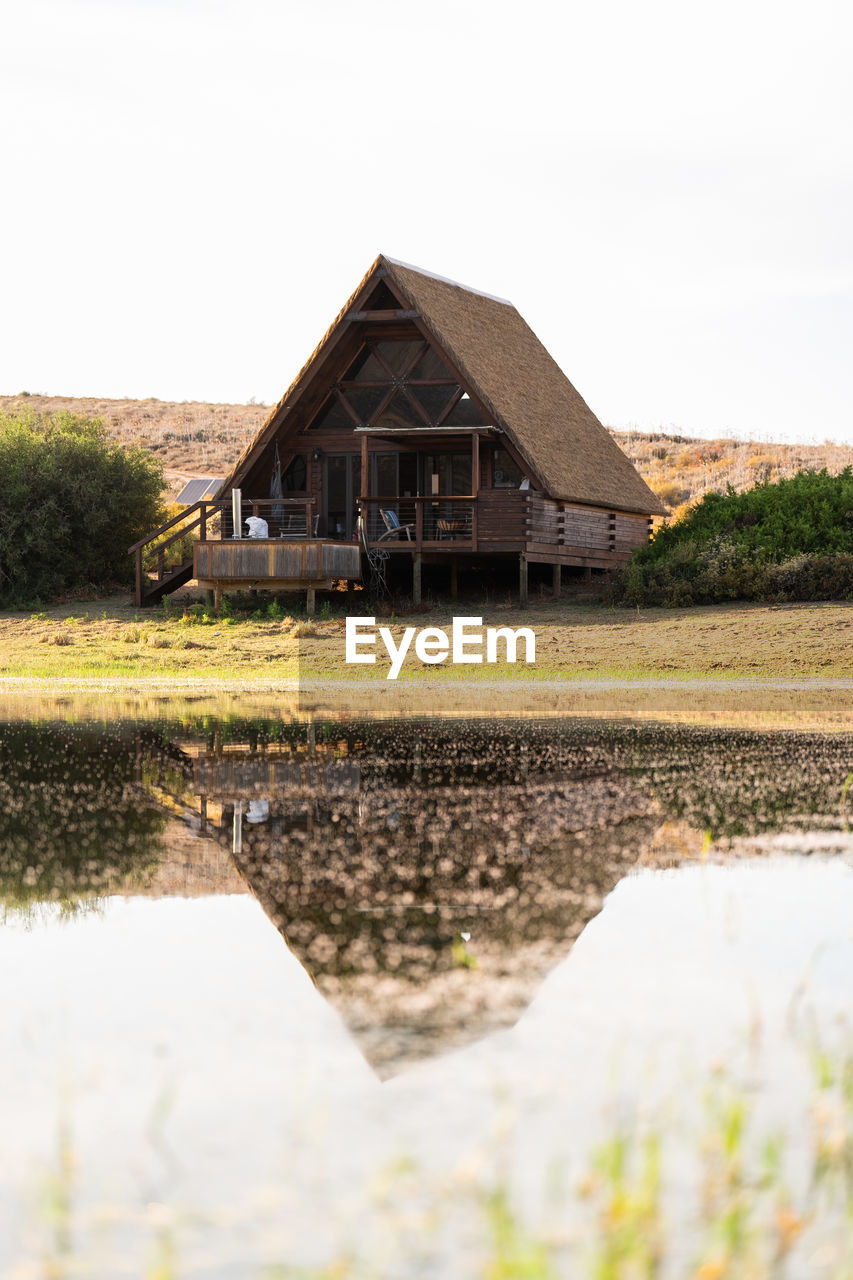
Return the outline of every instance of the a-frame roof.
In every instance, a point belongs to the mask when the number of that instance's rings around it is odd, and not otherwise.
[[[359,323],[352,315],[380,281],[400,300],[401,309],[415,313],[419,324],[466,382],[470,390],[520,452],[551,498],[646,514],[666,514],[662,505],[511,303],[381,255],[371,267],[281,401],[275,407],[223,485],[220,495],[239,483],[259,450],[278,434],[346,326]]]

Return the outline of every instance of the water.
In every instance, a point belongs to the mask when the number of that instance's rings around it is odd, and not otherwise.
[[[490,1245],[482,1211],[484,1189],[507,1186],[516,1219],[542,1231],[555,1195],[566,1275],[582,1275],[584,1208],[573,1190],[588,1174],[592,1150],[614,1132],[651,1125],[672,1138],[674,1203],[696,1183],[697,1141],[709,1079],[744,1092],[763,1130],[789,1129],[791,1186],[807,1183],[808,1113],[816,1052],[847,1053],[853,981],[853,741],[847,732],[729,729],[597,719],[356,719],[167,715],[152,720],[7,722],[0,727],[0,976],[2,980],[0,1262],[2,1275],[282,1275],[348,1258],[346,1275],[481,1275]],[[671,1274],[690,1274],[690,1232],[672,1231],[667,1248]],[[802,1275],[836,1274],[821,1263],[818,1242]]]

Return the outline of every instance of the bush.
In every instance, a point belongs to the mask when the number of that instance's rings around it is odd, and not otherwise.
[[[110,441],[97,420],[89,421],[66,412],[41,415],[26,411],[18,414],[0,414],[0,606],[9,607],[51,598],[74,589],[131,583],[134,567],[126,549],[163,518],[160,496],[163,484],[161,467],[141,448],[126,450]]]
[[[844,553],[828,556],[801,556],[766,567],[765,572],[768,592],[780,599],[801,601],[818,600],[853,600],[853,555]]]
[[[671,606],[714,603],[737,599],[821,600],[853,598],[853,473],[849,467],[835,478],[826,472],[803,472],[774,484],[764,483],[742,493],[710,493],[679,522],[662,526],[649,545],[636,551],[629,566],[613,580],[613,597],[619,604]]]

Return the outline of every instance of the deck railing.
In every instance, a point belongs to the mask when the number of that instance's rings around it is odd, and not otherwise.
[[[192,575],[194,543],[234,538],[232,503],[228,500],[202,499],[181,511],[128,549],[135,559],[136,581],[135,603],[139,606],[151,602]],[[317,535],[316,498],[253,499],[242,503],[244,521],[250,516],[258,516],[267,521],[269,538],[306,539]],[[248,536],[244,528],[242,538]]]
[[[631,548],[648,540],[648,517],[548,499],[539,491],[514,489],[482,489],[478,495],[446,495],[366,497],[358,500],[364,542],[369,549],[380,548],[393,552],[444,551],[522,553],[528,560],[609,567],[629,559]],[[151,602],[193,576],[193,543],[234,538],[231,500],[202,500],[178,513],[130,549],[136,560],[137,604]],[[267,522],[269,540],[310,540],[324,537],[318,497],[242,499],[243,520],[256,515]]]
[[[412,550],[428,547],[449,549],[453,545],[475,550],[477,545],[477,498],[473,495],[455,496],[432,495],[415,497],[401,496],[359,498],[359,505],[369,547],[380,546],[389,550]]]

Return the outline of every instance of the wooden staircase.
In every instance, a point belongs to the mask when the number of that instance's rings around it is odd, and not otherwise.
[[[186,584],[193,577],[193,557],[184,558],[180,554],[185,548],[175,544],[185,543],[188,536],[195,535],[193,540],[207,538],[209,521],[224,510],[226,504],[204,499],[186,508],[129,548],[129,554],[135,555],[136,575],[135,602],[138,607],[146,607],[157,603],[166,595]],[[156,567],[153,572],[145,564],[146,559],[150,561],[152,544],[156,544]],[[171,529],[177,530],[169,536],[164,537]],[[173,560],[176,551],[179,555],[177,563]],[[170,547],[172,551],[171,561],[168,554]]]

